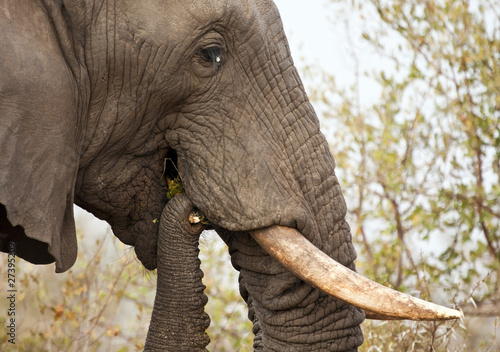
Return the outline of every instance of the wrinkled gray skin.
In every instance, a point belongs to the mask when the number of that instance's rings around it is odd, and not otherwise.
[[[125,243],[134,246],[138,257],[148,270],[156,267],[158,219],[167,201],[164,195],[165,178],[180,173],[190,202],[203,212],[229,246],[233,264],[240,272],[240,290],[249,307],[254,327],[256,350],[283,351],[355,351],[363,341],[359,325],[365,317],[360,310],[327,296],[288,273],[253,241],[246,231],[276,224],[295,228],[324,252],[354,270],[355,253],[345,218],[346,208],[334,170],[335,164],[292,61],[277,9],[270,0],[202,0],[180,1],[156,0],[141,1],[129,0],[0,0],[0,249],[6,252],[9,241],[17,241],[18,255],[36,264],[56,262],[56,271],[62,272],[73,266],[77,251],[73,211],[73,202],[110,223],[115,234]],[[169,289],[159,284],[158,291]]]
[[[194,207],[187,196],[179,195],[171,200],[162,212],[160,223],[158,243],[158,255],[157,286],[164,289],[157,290],[152,316],[145,347],[145,351],[204,351],[209,342],[209,338],[206,331],[210,324],[210,319],[204,311],[204,307],[208,299],[204,293],[205,287],[202,282],[203,274],[198,256],[199,237],[204,228],[202,224],[193,225],[189,223],[188,218]]]

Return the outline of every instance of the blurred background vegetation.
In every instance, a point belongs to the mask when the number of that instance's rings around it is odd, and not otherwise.
[[[331,1],[332,21],[343,19],[351,40],[338,46],[351,61],[356,80],[348,89],[337,83],[334,77],[315,64],[307,63],[301,72],[338,164],[337,171],[349,209],[348,216],[358,254],[357,270],[379,283],[448,306],[455,306],[465,311],[465,320],[447,323],[385,322],[368,321],[363,324],[365,343],[359,351],[500,351],[497,325],[500,310],[500,0],[407,0]],[[0,351],[141,351],[145,340],[154,296],[155,275],[141,268],[131,251],[117,241],[108,230],[106,236],[96,236],[82,225],[90,220],[82,212],[79,216],[80,253],[76,265],[66,274],[55,275],[53,267],[35,267],[18,261],[18,331],[16,348],[6,343],[5,299],[0,301]],[[237,273],[232,270],[223,244],[212,233],[204,234],[201,245],[203,267],[209,300],[211,351],[251,351],[252,333],[237,287]],[[359,63],[361,56],[368,56],[381,63],[376,69],[365,70]],[[368,83],[377,93],[376,103],[367,102],[362,95]],[[6,280],[1,280],[0,290],[5,293]],[[347,11],[351,17],[345,21]]]

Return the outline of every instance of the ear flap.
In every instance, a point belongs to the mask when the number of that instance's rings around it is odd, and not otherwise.
[[[67,130],[67,115],[50,115],[46,111],[35,117],[26,115],[19,117],[13,111],[6,115],[4,107],[0,101],[0,112],[2,121],[9,120],[8,125],[0,125],[0,144],[2,148],[0,155],[0,187],[2,191],[0,195],[0,250],[4,251],[10,241],[16,242],[16,255],[36,264],[46,264],[56,261],[56,272],[63,272],[74,264],[77,254],[77,246],[73,210],[74,187],[77,170],[77,164],[74,128]],[[55,129],[50,132],[36,127],[40,123],[52,125]],[[57,120],[61,120],[60,124],[52,123]],[[64,125],[66,131],[60,131]]]
[[[11,19],[0,23],[0,56],[3,62],[0,68],[0,151],[0,251],[8,251],[9,242],[16,242],[16,255],[36,264],[56,263],[56,272],[63,272],[73,265],[77,256],[77,248],[73,209],[74,188],[79,163],[78,143],[77,90],[73,75],[64,59],[52,27],[45,13],[39,7],[27,11],[25,7],[33,6],[24,1],[13,7]]]

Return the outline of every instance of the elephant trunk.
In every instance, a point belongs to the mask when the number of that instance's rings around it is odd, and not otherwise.
[[[254,346],[255,351],[283,351],[287,350],[300,351],[357,351],[357,347],[362,344],[363,339],[359,325],[365,318],[363,311],[355,307],[324,293],[320,290],[303,281],[285,267],[277,260],[270,256],[266,252],[254,239],[249,233],[232,233],[222,230],[217,230],[220,236],[227,242],[231,256],[233,266],[240,271],[240,291],[249,308],[249,317],[253,323],[253,331],[255,335]],[[351,269],[355,268],[350,264]]]
[[[374,316],[377,306],[381,307],[375,296],[370,302],[370,292],[365,292],[363,304],[349,299],[351,294],[367,284],[368,279],[349,291],[350,275],[330,275],[326,286],[308,277],[307,273],[319,276],[332,273],[330,266],[340,267],[341,271],[356,275],[354,261],[356,257],[349,226],[345,219],[347,209],[334,171],[335,163],[322,136],[317,134],[307,138],[304,146],[290,156],[293,165],[288,169],[292,177],[285,174],[284,179],[296,179],[296,187],[291,182],[288,191],[297,190],[288,202],[283,202],[269,215],[278,214],[273,226],[264,226],[242,231],[216,230],[228,245],[234,267],[240,271],[240,292],[249,305],[249,318],[253,321],[255,337],[254,350],[333,351],[356,351],[363,341],[360,325],[365,318],[364,308],[370,316]],[[286,232],[273,230],[277,228],[292,229],[302,242],[280,256],[272,254],[277,245],[268,246],[264,242],[268,240],[281,245],[287,236]],[[379,317],[386,317],[394,313],[387,309],[391,304],[383,292],[379,295],[384,307],[378,310]],[[303,255],[310,246],[330,260],[318,265],[318,256],[310,258]],[[405,311],[400,317],[412,319],[412,302],[406,308],[404,299],[397,305]],[[437,318],[458,318],[459,312],[446,312]],[[348,287],[348,290],[339,295],[328,288]],[[262,198],[262,202],[271,202],[280,197],[273,195]],[[436,319],[436,315],[429,311],[422,319]],[[293,265],[303,259],[300,271]]]
[[[158,244],[157,271],[157,291],[152,316],[145,347],[145,351],[207,351],[206,347],[209,343],[209,338],[205,331],[210,323],[209,317],[204,311],[204,307],[208,300],[204,292],[205,287],[202,283],[203,272],[200,268],[199,251],[199,237],[203,229],[203,225],[193,225],[188,222],[189,215],[193,209],[193,205],[185,195],[180,195],[169,201],[161,215]]]

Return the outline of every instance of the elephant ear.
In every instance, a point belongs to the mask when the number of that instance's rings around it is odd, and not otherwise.
[[[30,12],[25,9],[32,2],[22,2],[12,8],[12,16],[5,21],[0,21],[0,55],[2,62],[0,69],[0,153],[0,251],[9,252],[9,243],[16,242],[16,255],[36,264],[56,263],[56,272],[63,272],[74,264],[77,254],[77,246],[73,210],[74,189],[78,167],[79,154],[77,149],[79,141],[76,109],[78,105],[74,76],[62,54],[58,39],[45,12],[35,6]]]

